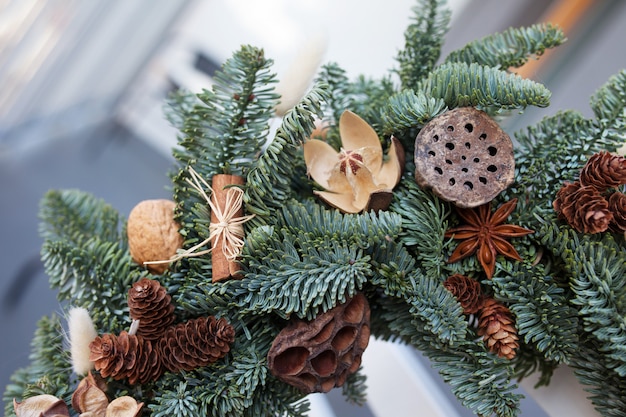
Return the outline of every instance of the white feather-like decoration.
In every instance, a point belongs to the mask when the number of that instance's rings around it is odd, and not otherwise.
[[[71,359],[74,372],[78,375],[83,375],[94,368],[94,364],[89,360],[90,350],[89,345],[97,336],[96,330],[88,311],[81,307],[72,307],[68,313],[68,326],[70,346]]]

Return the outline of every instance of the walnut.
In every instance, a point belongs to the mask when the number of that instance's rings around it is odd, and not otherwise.
[[[161,199],[145,200],[136,205],[131,211],[128,219],[127,232],[130,254],[134,261],[142,266],[145,262],[158,261],[165,261],[172,258],[182,246],[183,239],[179,232],[180,226],[174,219],[175,202],[169,200]],[[155,274],[163,274],[168,267],[168,262],[145,265],[149,271]]]

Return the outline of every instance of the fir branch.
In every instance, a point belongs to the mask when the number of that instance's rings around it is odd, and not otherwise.
[[[411,281],[413,277],[412,272],[417,268],[415,259],[409,253],[405,247],[399,242],[390,240],[385,245],[377,245],[370,253],[372,258],[373,274],[369,281],[371,285],[381,288],[384,294],[391,297],[404,298],[408,297],[412,294],[415,287],[415,283]]]
[[[179,89],[170,93],[167,98],[164,105],[164,113],[165,117],[170,123],[174,127],[179,131],[183,131],[185,127],[185,121],[189,118],[193,117],[194,106],[199,104],[199,100],[197,96],[191,92],[184,89]]]
[[[145,273],[136,268],[132,269],[133,263],[127,250],[120,248],[118,242],[102,242],[97,238],[93,238],[79,247],[65,241],[51,241],[44,243],[42,251],[42,258],[46,272],[49,276],[51,287],[59,289],[58,298],[62,301],[67,300],[74,306],[86,308],[91,314],[94,321],[99,329],[110,331],[120,330],[128,325],[122,317],[128,309],[126,299],[126,295],[131,283],[142,277]]]
[[[505,70],[511,67],[519,67],[526,63],[533,55],[537,57],[543,55],[546,49],[557,47],[565,41],[565,35],[561,29],[551,24],[542,23],[522,28],[510,28],[500,33],[495,33],[478,40],[469,43],[460,49],[452,52],[446,57],[446,62],[454,62],[475,63]]]
[[[590,103],[592,109],[601,127],[608,126],[614,127],[617,130],[623,129],[626,124],[626,117],[624,114],[624,108],[626,108],[626,70],[623,70],[609,78],[606,84],[599,88],[592,97]],[[622,143],[624,138],[622,134]]]
[[[576,375],[581,383],[586,386],[585,390],[591,394],[590,399],[596,410],[604,417],[624,417],[626,414],[626,398],[624,394],[626,391],[626,378],[623,376],[618,376],[607,363],[606,358],[602,353],[602,347],[598,345],[596,340],[591,339],[587,339],[581,346],[571,363]]]
[[[59,316],[55,314],[49,317],[43,317],[38,322],[34,337],[31,342],[31,353],[29,357],[31,362],[28,367],[16,371],[11,378],[12,383],[6,387],[3,397],[5,404],[5,416],[14,416],[13,399],[20,401],[32,396],[42,394],[49,394],[68,401],[73,393],[73,386],[76,381],[72,375],[72,367],[69,355],[64,349],[63,330]]]
[[[396,59],[400,65],[398,71],[403,89],[414,89],[418,84],[433,68],[441,53],[441,48],[449,26],[451,11],[445,7],[445,1],[439,0],[419,0],[413,8],[412,22],[404,32],[405,42],[404,48],[398,52]]]
[[[515,379],[521,382],[526,377],[539,373],[539,376],[534,388],[538,388],[542,386],[548,386],[555,370],[560,364],[547,359],[540,353],[536,350],[535,346],[524,343],[522,343],[516,352],[516,355],[513,361],[515,372]],[[570,361],[571,357],[567,360]]]
[[[577,311],[569,304],[569,300],[563,288],[556,285],[550,276],[546,276],[541,265],[531,267],[518,262],[513,264],[511,269],[502,271],[499,276],[492,278],[491,283],[497,299],[507,304],[515,316],[518,334],[524,338],[525,343],[533,345],[537,353],[541,353],[548,360],[554,363],[567,363],[578,347],[578,324]]]
[[[185,120],[182,131],[184,136],[180,142],[182,149],[175,149],[174,155],[184,168],[192,165],[195,170],[206,178],[218,173],[244,175],[265,142],[269,127],[268,121],[273,115],[273,110],[279,98],[272,85],[276,83],[276,76],[269,71],[273,62],[265,57],[262,49],[244,45],[227,60],[213,78],[214,83],[211,90],[205,90],[197,96],[200,101],[190,111],[187,107],[180,109]]]
[[[361,406],[365,405],[367,398],[366,392],[367,388],[366,382],[368,377],[362,372],[364,367],[360,367],[356,372],[349,375],[342,387],[342,393],[343,395],[349,403]]]
[[[444,235],[447,228],[447,219],[450,214],[450,208],[428,192],[421,189],[412,178],[406,176],[394,193],[395,197],[389,209],[402,217],[403,231],[401,237],[402,242],[413,250],[414,255],[428,276],[439,277],[443,274],[441,268],[444,263]]]
[[[445,63],[433,70],[426,79],[419,83],[415,91],[421,91],[427,96],[443,99],[446,105],[450,108],[466,106],[483,107],[491,107],[499,109],[506,109],[523,108],[530,106],[546,107],[549,103],[550,91],[543,85],[535,82],[501,70],[477,64],[455,63]]]
[[[41,220],[40,229],[41,236],[46,240],[54,241],[59,240],[67,240],[77,245],[92,238],[97,237],[103,241],[118,243],[120,240],[124,240],[120,233],[120,217],[117,211],[110,205],[88,193],[77,190],[51,190],[46,193],[40,203],[39,216]]]
[[[287,201],[293,197],[291,187],[291,176],[301,151],[300,145],[308,138],[315,127],[315,117],[322,118],[321,104],[327,97],[327,87],[323,85],[317,85],[290,111],[286,114],[273,140],[262,155],[257,160],[247,176],[247,186],[244,201],[248,213],[257,215],[246,225],[250,228],[269,223],[274,216],[275,211],[284,206]]]
[[[446,106],[443,100],[427,96],[421,92],[415,92],[412,90],[403,90],[390,97],[387,104],[382,110],[382,128],[383,136],[405,131],[412,128],[420,128],[433,118],[447,110]],[[411,143],[402,143],[406,149],[412,149],[414,145]]]

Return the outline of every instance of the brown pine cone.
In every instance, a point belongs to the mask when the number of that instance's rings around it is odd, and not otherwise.
[[[602,151],[591,156],[581,171],[580,178],[581,183],[586,186],[588,185],[597,188],[600,192],[604,192],[609,188],[615,188],[622,184],[626,184],[626,158],[604,151]]]
[[[613,219],[610,227],[617,232],[626,232],[626,195],[620,192],[616,192],[611,194],[608,200],[609,210],[613,214]]]
[[[478,333],[483,339],[490,351],[501,357],[512,359],[516,356],[516,350],[519,346],[517,331],[514,324],[514,319],[509,309],[504,305],[492,298],[484,298],[479,314]]]
[[[202,366],[206,366],[225,356],[230,350],[230,345],[234,342],[235,329],[223,318],[217,319],[211,316],[194,319],[169,327],[159,341],[159,349],[164,367],[171,372],[177,372],[181,370],[191,370]]]
[[[557,212],[560,218],[565,219],[570,226],[579,232],[588,233],[598,233],[606,231],[608,228],[613,216],[608,207],[608,203],[596,188],[592,186],[583,186],[580,182],[570,183],[566,183],[557,193],[556,199],[553,203],[553,207]]]
[[[443,284],[455,297],[459,302],[463,308],[465,314],[474,314],[478,312],[482,302],[482,295],[480,283],[474,279],[460,274],[454,274],[446,279]]]
[[[128,304],[130,311],[130,317],[134,320],[140,320],[137,334],[148,340],[156,340],[164,333],[165,329],[173,323],[174,319],[174,306],[171,302],[171,297],[156,279],[143,278],[133,284],[128,294]]]
[[[100,372],[102,377],[111,377],[116,380],[128,379],[129,384],[141,383],[141,384],[158,379],[162,372],[158,351],[153,348],[152,343],[148,340],[144,340],[141,336],[131,335],[124,330],[118,337],[113,334],[106,334],[97,337],[90,344],[90,359],[95,365],[95,369]]]

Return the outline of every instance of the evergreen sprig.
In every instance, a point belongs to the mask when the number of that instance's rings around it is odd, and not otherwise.
[[[448,108],[467,106],[485,108],[508,109],[525,108],[529,106],[545,107],[549,105],[551,93],[546,87],[539,83],[499,69],[474,63],[462,63],[445,63],[436,68],[422,81],[418,85],[415,90],[421,91],[428,96],[443,99]]]
[[[463,62],[468,64],[475,63],[505,70],[511,67],[519,67],[526,63],[531,56],[541,56],[546,50],[561,45],[565,40],[565,35],[561,29],[551,24],[542,23],[527,27],[519,28],[510,28],[500,33],[495,33],[478,40],[470,42],[463,47],[450,53],[446,58],[446,62]]]
[[[404,48],[399,51],[396,59],[399,65],[397,72],[400,78],[402,89],[415,89],[419,83],[434,67],[440,56],[445,33],[448,31],[451,14],[444,1],[440,0],[419,0],[412,10],[412,21],[404,32],[405,43]]]
[[[411,129],[420,128],[426,123],[435,117],[447,110],[444,100],[428,96],[421,92],[415,92],[412,90],[403,90],[389,98],[386,106],[381,110],[382,116],[382,130],[385,136],[400,132],[404,132]],[[402,142],[406,149],[412,149],[414,144]],[[414,140],[415,138],[408,137],[407,140]],[[403,138],[402,134],[399,138]]]

